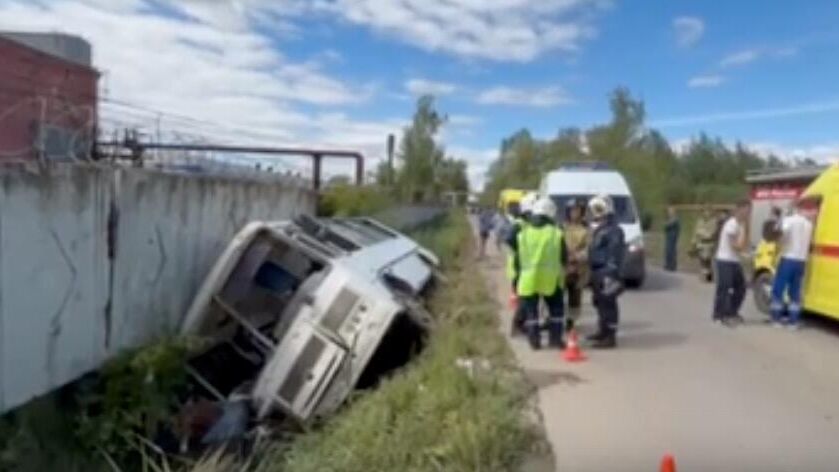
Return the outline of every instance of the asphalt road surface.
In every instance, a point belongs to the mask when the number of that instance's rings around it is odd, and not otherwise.
[[[521,364],[537,387],[545,425],[556,458],[557,470],[564,472],[657,471],[663,454],[674,454],[679,472],[746,471],[839,471],[839,324],[811,318],[801,331],[794,332],[767,326],[748,299],[742,313],[748,323],[735,328],[722,327],[709,321],[713,287],[688,274],[671,274],[651,269],[644,289],[627,292],[621,299],[621,324],[618,349],[611,351],[584,350],[589,360],[580,364],[568,364],[553,350],[532,351],[522,337],[509,340]],[[508,286],[504,278],[502,258],[493,248],[480,264],[496,289],[505,333],[509,325]],[[585,306],[581,332],[593,332],[595,319],[593,307]]]

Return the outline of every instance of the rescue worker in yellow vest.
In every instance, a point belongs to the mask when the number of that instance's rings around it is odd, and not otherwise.
[[[523,197],[520,203],[520,214],[514,219],[509,232],[505,238],[508,246],[506,266],[506,274],[512,285],[512,292],[517,295],[517,275],[515,267],[515,259],[516,243],[518,236],[522,229],[526,227],[532,216],[533,205],[537,201],[538,197],[536,193],[530,192]],[[524,332],[525,315],[523,310],[522,303],[518,303],[511,323],[511,335],[515,335]]]
[[[509,241],[515,248],[514,266],[516,274],[516,288],[520,304],[525,314],[525,328],[531,347],[535,350],[541,349],[541,330],[538,307],[540,299],[544,300],[549,312],[548,329],[550,346],[560,349],[564,348],[564,309],[563,296],[564,276],[563,269],[565,252],[562,232],[555,223],[556,207],[549,198],[541,198],[534,204],[531,221],[519,231],[515,241]]]

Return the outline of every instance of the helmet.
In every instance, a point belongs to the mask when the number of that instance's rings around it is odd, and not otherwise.
[[[611,198],[606,195],[599,195],[589,199],[588,207],[591,214],[594,218],[600,218],[613,213],[613,207]]]
[[[546,197],[538,199],[533,206],[533,214],[537,216],[542,216],[550,218],[556,218],[556,207],[551,199]]]
[[[520,208],[522,213],[531,213],[534,209],[534,205],[538,199],[538,195],[533,192],[529,192],[525,194],[520,203]]]

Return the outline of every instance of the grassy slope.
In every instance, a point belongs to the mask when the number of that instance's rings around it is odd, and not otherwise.
[[[495,310],[482,280],[468,263],[471,240],[465,216],[458,214],[449,217],[441,227],[413,235],[438,254],[450,282],[440,287],[432,301],[432,309],[438,315],[439,326],[430,338],[429,346],[414,362],[374,391],[360,396],[321,429],[301,436],[288,447],[269,452],[258,469],[265,472],[282,471],[498,471],[514,469],[538,434],[524,413],[528,403],[528,388],[497,328]],[[487,359],[491,367],[487,371],[478,367],[472,376],[455,364],[459,358]]]

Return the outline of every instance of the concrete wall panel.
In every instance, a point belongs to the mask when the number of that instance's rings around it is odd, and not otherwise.
[[[110,174],[102,170],[61,167],[38,173],[25,166],[12,166],[3,172],[0,193],[0,321],[2,369],[2,405],[16,405],[32,396],[72,380],[80,373],[96,367],[104,352],[101,341],[103,334],[102,316],[107,293],[105,224]]]
[[[0,167],[0,378],[0,411],[6,410],[64,384],[93,369],[123,349],[143,345],[159,337],[174,333],[201,281],[233,235],[250,219],[283,219],[314,211],[315,194],[295,183],[272,180],[250,180],[167,174],[139,169],[59,165],[43,170],[18,165]]]

